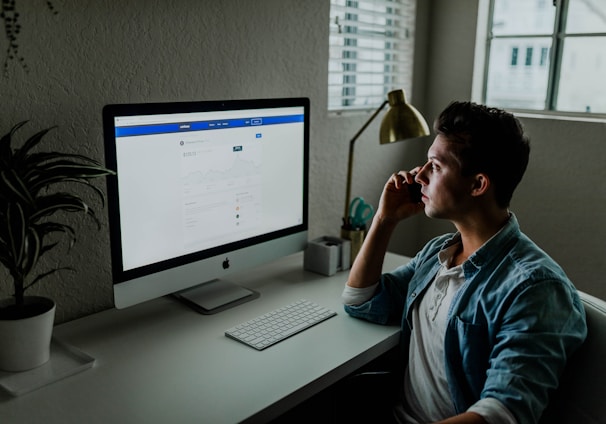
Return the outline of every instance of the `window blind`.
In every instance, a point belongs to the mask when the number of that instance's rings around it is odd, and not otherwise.
[[[386,98],[389,91],[401,88],[410,93],[412,82],[412,67],[414,47],[415,0],[331,0],[329,51],[328,111],[337,111],[377,108]]]

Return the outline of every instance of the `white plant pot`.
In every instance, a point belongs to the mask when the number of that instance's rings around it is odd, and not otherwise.
[[[50,348],[56,307],[54,302],[48,298],[32,296],[26,296],[25,303],[29,305],[40,303],[44,305],[43,312],[37,315],[21,319],[0,319],[0,370],[13,372],[29,370],[42,365],[50,359]],[[14,300],[0,300],[1,309]]]

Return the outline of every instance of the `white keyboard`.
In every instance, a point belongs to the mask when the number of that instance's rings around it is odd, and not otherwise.
[[[332,311],[312,302],[303,299],[238,325],[224,332],[226,336],[241,342],[258,350],[262,350],[310,327],[336,315],[336,312]]]

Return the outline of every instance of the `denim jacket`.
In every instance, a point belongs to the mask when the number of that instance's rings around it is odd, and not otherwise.
[[[465,282],[455,296],[449,309],[444,349],[447,379],[455,410],[461,414],[478,400],[487,397],[495,398],[508,408],[520,423],[536,423],[547,405],[550,392],[556,388],[568,358],[583,342],[587,333],[584,310],[576,290],[559,265],[521,232],[516,218],[513,214],[500,232],[487,242],[463,264]],[[345,305],[345,309],[350,315],[383,324],[401,320],[402,354],[406,364],[412,323],[411,309],[434,279],[439,268],[438,252],[460,240],[458,233],[438,237],[431,241],[408,263],[391,272],[382,275],[379,287],[373,298],[358,306]]]

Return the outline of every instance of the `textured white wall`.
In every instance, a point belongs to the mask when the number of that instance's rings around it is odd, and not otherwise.
[[[17,0],[21,20],[20,49],[29,67],[27,75],[16,62],[10,62],[8,78],[0,78],[0,95],[3,105],[0,127],[3,133],[20,120],[31,119],[27,132],[53,125],[59,126],[48,139],[47,147],[82,152],[103,161],[101,110],[104,104],[118,102],[178,101],[209,99],[308,96],[312,98],[314,122],[323,112],[316,104],[325,104],[327,2],[272,1],[132,0],[119,2],[108,0],[56,0],[54,4],[59,13],[53,17],[42,0]],[[59,247],[53,260],[76,269],[75,273],[65,272],[40,284],[37,292],[51,296],[58,302],[58,322],[113,306],[106,212],[101,211],[105,228],[98,232],[90,225],[73,224],[78,228],[79,241],[71,252]],[[312,152],[315,162],[327,155],[318,153],[318,143],[313,143]],[[7,278],[2,278],[0,296],[8,295]],[[5,40],[0,38],[0,51],[4,51]]]
[[[101,108],[107,103],[306,96],[312,103],[310,207],[310,238],[339,232],[344,196],[348,140],[370,115],[362,113],[347,117],[329,117],[326,109],[329,2],[324,0],[170,0],[55,0],[56,16],[47,11],[44,0],[17,0],[22,27],[19,39],[20,49],[30,70],[26,74],[15,61],[10,63],[8,78],[0,78],[0,97],[4,106],[0,120],[0,132],[5,133],[14,123],[26,119],[32,120],[24,134],[53,125],[59,126],[48,139],[47,147],[85,153],[100,160],[104,159],[101,122]],[[57,323],[113,306],[106,210],[100,212],[104,227],[99,233],[88,223],[72,222],[78,229],[78,242],[71,253],[60,247],[50,261],[75,268],[75,273],[66,272],[42,282],[34,292],[52,297],[58,302]],[[407,157],[410,145],[378,146],[377,124],[372,126],[358,142],[353,193],[376,203],[383,184],[389,174],[402,166],[400,156]],[[9,294],[9,279],[0,277],[0,298]],[[6,41],[0,37],[0,52],[4,51]]]

